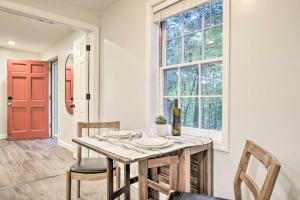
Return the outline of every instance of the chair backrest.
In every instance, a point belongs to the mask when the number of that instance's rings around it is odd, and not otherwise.
[[[82,130],[85,128],[89,129],[93,129],[108,128],[115,129],[119,130],[120,128],[120,121],[116,121],[112,122],[89,122],[91,123],[83,122],[78,122],[77,127],[77,136],[78,138],[82,137]],[[81,158],[81,154],[82,150],[80,145],[77,145],[77,159],[80,160]]]
[[[235,198],[237,200],[242,200],[241,187],[241,183],[244,182],[251,192],[256,200],[269,200],[273,190],[281,166],[279,162],[273,155],[251,141],[247,140],[244,149],[235,178],[234,182]],[[249,161],[251,155],[257,159],[264,165],[267,170],[267,174],[261,189],[259,188],[252,178],[247,175],[246,172]]]
[[[158,199],[158,191],[167,195],[172,191],[176,191],[178,187],[178,156],[176,155],[165,156],[167,157],[156,158],[150,159],[143,162],[142,167],[143,172],[139,171],[146,176],[141,178],[141,180],[140,184],[147,188],[146,190],[150,189],[149,192],[152,190],[152,192],[154,193],[148,195],[153,195],[150,199]],[[158,174],[158,167],[162,167],[164,166],[169,166],[169,187],[166,187],[166,184],[161,184],[159,183]],[[141,198],[140,196],[140,199],[147,199],[143,197]],[[147,193],[143,195],[148,196]],[[150,173],[147,172],[150,170]],[[141,166],[141,164],[138,165]]]

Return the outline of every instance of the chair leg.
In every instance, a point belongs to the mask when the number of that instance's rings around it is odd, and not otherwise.
[[[66,200],[71,200],[71,173],[72,172],[68,171],[66,173]]]
[[[79,179],[77,182],[77,197],[80,198],[80,190],[81,182]]]
[[[121,174],[120,167],[117,167],[116,170],[116,189],[119,189],[121,185],[121,177],[120,179]],[[120,200],[120,197],[118,197],[117,200]]]
[[[120,178],[121,172],[120,171],[120,167],[117,167],[116,170],[116,189],[119,189],[120,187],[121,182]]]

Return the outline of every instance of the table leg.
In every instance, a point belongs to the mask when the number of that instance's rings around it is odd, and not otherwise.
[[[213,196],[213,146],[214,145],[210,144],[205,154],[204,161],[204,167],[205,169],[204,173],[205,180],[204,178],[205,190],[205,194],[212,196]]]
[[[197,171],[197,184],[198,190],[196,191],[200,194],[203,194],[204,192],[204,164],[203,159],[205,151],[203,152],[198,152],[197,155],[197,164],[198,162]]]
[[[148,171],[147,160],[141,160],[143,161],[139,161],[139,167],[138,165],[139,171],[139,199],[142,200],[146,200],[148,197],[148,187],[147,183],[148,175]]]
[[[190,148],[186,148],[182,150],[179,155],[179,166],[178,187],[178,191],[183,192],[190,192],[190,162],[191,150]]]
[[[107,168],[107,200],[113,200],[113,160],[110,158],[106,158]]]
[[[127,188],[125,190],[125,194],[124,199],[126,200],[130,200],[130,164],[126,164],[124,167],[124,176],[125,186],[123,187]]]

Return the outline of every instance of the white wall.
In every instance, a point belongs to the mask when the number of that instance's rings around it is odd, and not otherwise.
[[[7,138],[7,59],[33,59],[31,60],[39,59],[39,54],[25,51],[12,50],[10,49],[0,48],[0,139]]]
[[[145,17],[144,0],[128,0],[124,1],[118,1],[109,8],[104,11],[101,20],[101,34],[100,78],[100,110],[101,120],[107,121],[116,120],[120,120],[122,129],[132,129],[143,128],[145,125],[145,85],[144,85],[146,69],[145,68]]]
[[[299,199],[300,193],[300,158],[297,154],[300,137],[300,96],[299,89],[300,81],[299,77],[300,71],[299,63],[300,55],[300,31],[299,14],[300,1],[296,0],[283,1],[279,0],[251,0],[232,0],[231,23],[231,54],[230,79],[230,153],[215,152],[215,183],[216,194],[232,197],[233,192],[231,188],[231,183],[246,139],[252,139],[276,155],[282,164],[282,169],[272,199]]]
[[[299,89],[300,81],[299,77],[300,71],[299,63],[300,53],[300,31],[299,14],[300,1],[296,0],[283,1],[279,0],[231,0],[231,39],[230,92],[230,118],[229,145],[230,153],[215,152],[215,176],[214,183],[216,195],[233,199],[233,181],[243,147],[246,139],[251,139],[275,154],[282,163],[282,168],[272,198],[280,200],[284,199],[295,200],[300,198],[300,158],[297,154],[297,147],[300,140],[300,96]],[[130,128],[139,128],[145,124],[145,84],[146,76],[145,53],[146,49],[145,42],[146,31],[145,26],[145,0],[120,0],[104,12],[101,22],[101,37],[101,118],[105,120],[120,120],[123,127]],[[250,166],[250,171],[260,183],[264,174],[255,164]]]
[[[65,62],[69,54],[73,53],[73,45],[74,41],[84,34],[83,32],[75,31],[62,38],[58,41],[53,44],[48,48],[40,54],[40,59],[43,60],[48,61],[54,58],[58,57],[58,143],[63,146],[71,150],[73,144],[71,140],[75,135],[77,129],[73,127],[73,115],[71,115],[66,111],[65,102]],[[74,133],[74,135],[71,134]]]

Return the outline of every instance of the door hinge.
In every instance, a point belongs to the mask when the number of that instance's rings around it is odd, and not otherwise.
[[[90,45],[86,45],[86,51],[90,51]]]
[[[89,100],[90,100],[91,96],[91,94],[87,93],[86,95],[86,99]]]

